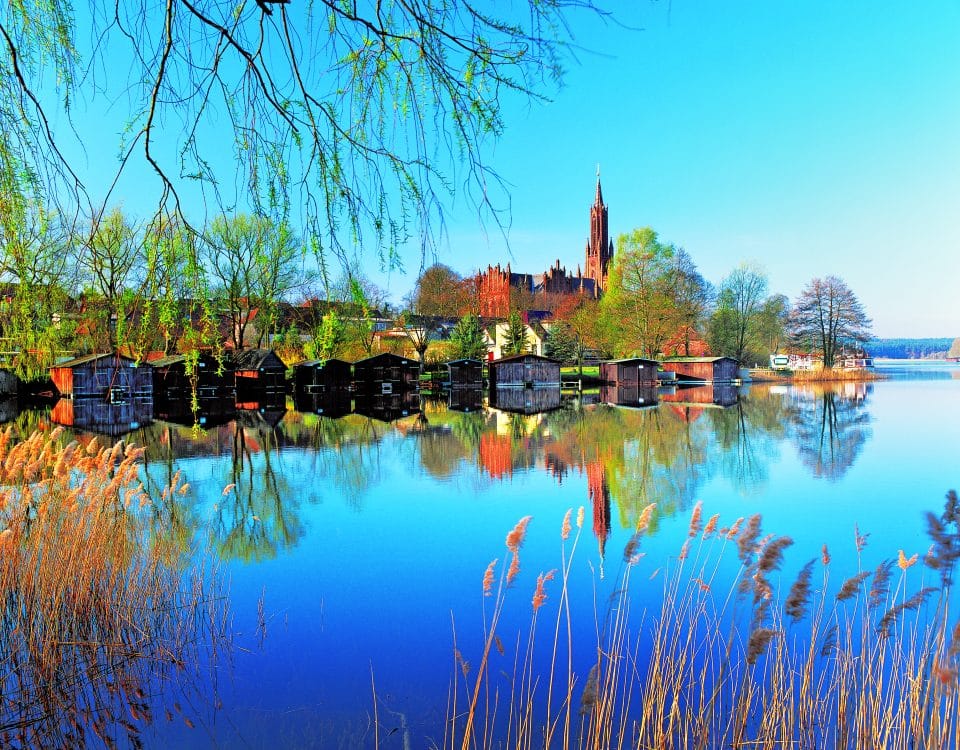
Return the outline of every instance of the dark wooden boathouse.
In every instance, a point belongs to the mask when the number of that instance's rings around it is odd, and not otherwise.
[[[236,389],[236,399],[238,408],[245,408],[242,403],[283,404],[286,396],[285,363],[270,349],[249,349],[236,352],[233,357]]]
[[[659,361],[641,358],[626,358],[601,362],[599,369],[600,379],[608,385],[635,386],[656,384],[659,370]]]
[[[560,361],[533,354],[519,354],[491,361],[488,365],[489,381],[491,393],[496,389],[507,387],[533,388],[545,386],[560,387]]]
[[[354,388],[358,395],[388,395],[396,393],[419,392],[419,365],[416,361],[390,353],[383,353],[354,362],[353,369]]]
[[[294,394],[305,395],[348,392],[352,386],[352,365],[348,361],[337,359],[309,360],[297,363],[293,366],[294,376]]]
[[[451,389],[466,388],[481,388],[483,384],[483,361],[468,358],[449,361],[446,365],[448,376],[448,385]]]
[[[56,389],[61,397],[76,400],[91,399],[113,404],[121,404],[135,401],[141,406],[152,412],[153,400],[153,382],[150,368],[136,363],[133,359],[116,353],[103,353],[79,357],[56,365],[50,369],[51,378]]]
[[[201,424],[229,420],[235,413],[235,377],[231,361],[220,362],[212,354],[199,354],[191,373],[189,358],[186,354],[173,355],[148,362],[152,372],[154,395],[154,412],[156,418],[177,423]]]
[[[664,370],[672,371],[676,373],[678,381],[711,382],[733,382],[739,380],[739,363],[731,357],[683,357],[681,358],[670,358],[663,360]]]

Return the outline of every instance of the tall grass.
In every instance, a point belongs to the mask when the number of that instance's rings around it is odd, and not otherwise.
[[[59,431],[34,434],[22,442],[13,443],[9,429],[0,434],[0,747],[64,747],[140,745],[143,730],[157,719],[181,720],[189,726],[194,722],[187,714],[176,715],[200,663],[214,664],[228,644],[225,600],[214,571],[186,568],[181,545],[157,533],[150,502],[138,480],[141,450],[119,443],[110,446],[61,444]],[[187,491],[176,475],[163,496]]]
[[[718,515],[703,523],[700,504],[695,507],[687,535],[670,560],[651,560],[640,550],[653,506],[647,507],[625,549],[617,587],[606,604],[597,604],[593,613],[595,639],[585,644],[574,639],[570,601],[571,572],[582,523],[582,511],[571,541],[569,511],[561,527],[561,568],[538,577],[531,604],[515,600],[520,546],[528,518],[508,536],[506,563],[491,562],[482,581],[488,601],[484,646],[474,669],[458,650],[448,706],[444,748],[810,748],[960,748],[958,672],[960,665],[960,621],[951,611],[953,569],[960,554],[960,505],[951,491],[942,515],[928,514],[931,548],[922,560],[902,553],[867,566],[867,535],[854,534],[860,568],[836,574],[826,545],[781,591],[778,572],[794,546],[791,538],[763,533],[760,515],[722,527]],[[513,639],[499,632],[507,606],[532,606],[530,620]],[[554,585],[556,605],[542,634],[547,583]],[[639,612],[633,599],[654,603]],[[508,654],[501,637],[516,644]]]

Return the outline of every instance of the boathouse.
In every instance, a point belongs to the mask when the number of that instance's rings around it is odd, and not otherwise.
[[[320,394],[340,392],[345,393],[350,390],[352,383],[352,364],[346,361],[332,358],[327,360],[309,360],[297,363],[293,367],[293,373],[294,393],[302,395]]]
[[[448,376],[448,384],[451,389],[466,388],[481,388],[483,383],[483,364],[481,360],[467,358],[449,361],[446,365]]]
[[[664,370],[676,372],[677,381],[704,382],[736,382],[739,377],[739,366],[738,361],[730,357],[676,357],[662,360]]]
[[[187,354],[173,355],[147,362],[152,371],[154,394],[154,417],[174,423],[207,425],[227,421],[235,415],[235,376],[232,362],[228,360],[221,362],[211,354],[205,353],[197,355],[195,366],[191,366],[190,359]]]
[[[418,392],[420,367],[416,361],[390,353],[383,353],[354,362],[353,368],[354,389],[359,395],[387,395],[395,393]]]
[[[608,385],[637,386],[641,384],[651,385],[657,382],[659,362],[651,359],[637,358],[627,358],[600,362],[599,374],[600,379]]]
[[[533,388],[545,386],[560,387],[560,361],[533,354],[519,354],[492,361],[488,364],[489,382],[491,393],[496,389],[513,387],[526,388]]]
[[[270,349],[247,349],[235,353],[233,357],[236,389],[236,400],[238,404],[255,402],[272,404],[283,403],[286,395],[286,383],[285,379],[286,367],[282,360]]]
[[[152,411],[153,399],[153,388],[152,375],[149,367],[139,365],[132,359],[117,353],[104,353],[84,356],[61,363],[50,368],[51,378],[56,389],[61,397],[76,400],[98,400],[106,403],[119,404],[137,401],[140,406]]]

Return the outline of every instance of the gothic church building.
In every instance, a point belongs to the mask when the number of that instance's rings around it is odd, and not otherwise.
[[[491,318],[506,318],[511,310],[511,290],[523,292],[534,298],[547,295],[569,295],[578,294],[598,299],[607,286],[609,267],[613,254],[613,244],[609,237],[608,224],[608,209],[603,199],[600,181],[598,174],[595,201],[590,210],[590,233],[585,252],[585,269],[578,266],[576,275],[569,274],[558,259],[553,267],[541,274],[513,273],[509,263],[504,270],[498,264],[478,273],[476,281],[481,316]]]

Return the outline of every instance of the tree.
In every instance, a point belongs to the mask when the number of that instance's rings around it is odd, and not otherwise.
[[[485,359],[488,351],[488,344],[478,317],[471,313],[464,316],[458,321],[451,334],[450,339],[453,345],[453,357],[461,359]]]
[[[843,348],[850,345],[860,347],[869,340],[871,323],[857,297],[841,278],[833,276],[812,279],[803,290],[791,310],[788,324],[792,342],[798,346],[821,352],[825,368],[832,368]]]
[[[677,320],[679,324],[679,332],[683,337],[684,355],[689,357],[690,334],[698,329],[704,321],[708,309],[712,303],[713,293],[711,286],[701,275],[692,258],[684,248],[678,248],[675,252],[670,273]]]
[[[424,271],[419,277],[411,294],[410,309],[417,315],[438,318],[454,318],[466,314],[469,306],[469,293],[462,277],[446,265],[435,264]]]
[[[139,161],[156,179],[142,187],[155,195],[158,215],[179,214],[186,205],[241,206],[280,222],[295,207],[309,245],[322,255],[333,249],[341,259],[356,241],[377,249],[385,265],[397,262],[397,246],[411,236],[421,238],[426,253],[439,227],[441,195],[467,196],[496,217],[498,179],[485,160],[484,146],[503,131],[502,100],[510,95],[540,100],[544,86],[560,79],[576,10],[590,7],[590,0],[532,0],[500,15],[465,0],[387,3],[289,3],[276,0],[236,4],[211,0],[75,4],[72,0],[8,4],[0,33],[0,193],[51,195],[75,206],[85,195],[84,183],[58,144],[77,102],[122,102],[116,130],[123,130],[117,178]],[[92,111],[86,116],[107,118],[114,113]],[[219,155],[225,143],[233,150],[225,159]]]
[[[508,315],[507,326],[505,333],[505,342],[502,348],[503,354],[509,356],[523,353],[528,350],[529,343],[527,338],[526,327],[519,312],[515,310]]]
[[[301,250],[292,232],[284,225],[278,225],[269,217],[238,214],[230,217],[220,216],[210,226],[209,240],[204,246],[206,258],[205,267],[215,288],[212,290],[231,326],[231,341],[238,351],[246,345],[249,329],[255,329],[255,345],[259,347],[268,340],[276,325],[278,303],[305,281],[305,273],[294,264],[301,256]]]
[[[335,310],[331,309],[323,315],[317,328],[314,332],[312,340],[305,345],[305,353],[308,358],[324,360],[337,356],[346,338],[344,324]]]
[[[134,301],[134,287],[143,282],[142,236],[139,230],[118,207],[109,212],[102,211],[96,214],[90,225],[89,233],[78,259],[82,279],[90,293],[87,298],[91,316],[90,332],[95,349],[111,348],[127,341],[127,314],[132,312]]]
[[[765,361],[770,355],[779,351],[786,338],[787,323],[789,314],[789,300],[785,295],[777,294],[768,297],[763,303],[758,313],[754,341],[750,349],[750,353],[756,355],[757,359]]]
[[[544,355],[556,359],[562,362],[573,362],[578,360],[578,353],[581,349],[578,338],[569,325],[563,322],[558,322],[550,326],[544,344]]]
[[[645,357],[655,357],[669,337],[678,329],[681,318],[672,284],[675,249],[672,245],[662,243],[653,229],[646,227],[618,236],[616,250],[606,293],[600,302],[604,323],[619,354],[637,353]]]
[[[708,341],[715,354],[733,357],[739,362],[743,362],[752,337],[757,333],[760,312],[767,293],[768,282],[766,274],[758,265],[742,263],[721,283],[717,307],[711,319]]]

